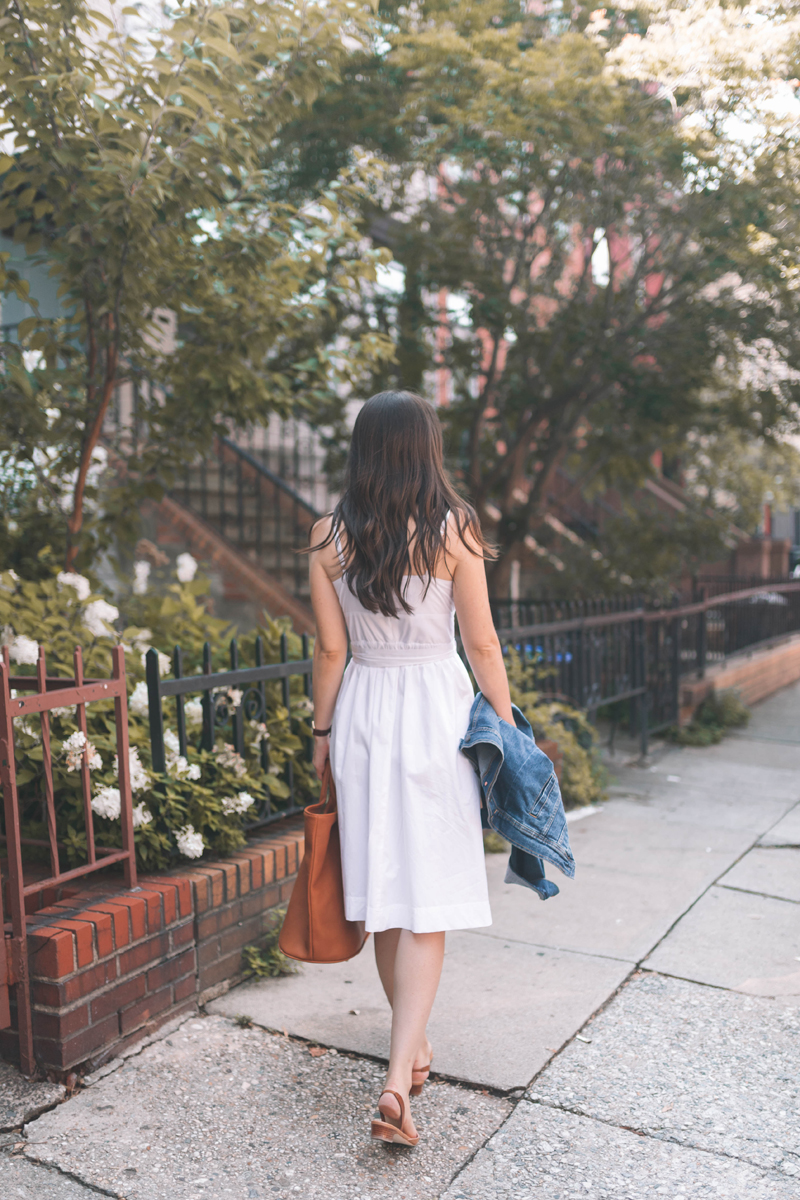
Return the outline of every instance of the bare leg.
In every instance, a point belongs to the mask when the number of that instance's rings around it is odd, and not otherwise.
[[[411,1084],[411,1070],[420,1055],[420,1048],[427,1046],[426,1028],[440,979],[445,943],[445,932],[415,934],[407,930],[400,930],[393,972],[393,1011],[390,1060],[385,1087],[400,1093],[407,1102]],[[398,1102],[392,1096],[383,1096],[383,1110],[387,1116],[400,1117]]]
[[[389,929],[374,933],[374,944],[376,964],[384,991],[391,1008],[393,1002],[394,974],[395,958],[401,929]]]
[[[395,962],[401,932],[399,928],[376,932],[374,935],[376,963],[381,981],[389,1004],[393,1006]],[[432,1047],[425,1035],[419,1047],[413,1064],[414,1068],[423,1069],[429,1065],[431,1059]]]

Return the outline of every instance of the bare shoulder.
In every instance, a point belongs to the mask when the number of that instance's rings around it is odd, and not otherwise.
[[[331,579],[338,577],[341,573],[337,550],[332,537],[333,519],[333,514],[326,514],[312,525],[309,538],[311,566],[318,565],[322,567]]]
[[[468,514],[464,513],[459,514],[451,513],[447,522],[446,539],[446,552],[448,560],[455,566],[468,562],[483,561],[484,554],[480,539],[480,531],[475,522],[468,521]],[[459,516],[461,527],[459,531]]]

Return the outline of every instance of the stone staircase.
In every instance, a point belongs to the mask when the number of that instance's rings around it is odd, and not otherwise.
[[[215,566],[222,577],[223,605],[261,605],[272,617],[289,615],[298,633],[313,630],[309,598],[307,557],[302,552],[307,546],[311,526],[335,502],[323,470],[324,450],[318,436],[305,425],[306,445],[286,434],[287,422],[275,422],[273,426],[232,437],[218,437],[208,455],[188,468],[159,507],[157,541],[185,544],[196,557]],[[290,475],[288,480],[276,467]]]

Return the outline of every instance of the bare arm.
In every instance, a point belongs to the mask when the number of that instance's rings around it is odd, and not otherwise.
[[[483,557],[472,553],[463,545],[451,548],[456,561],[453,573],[454,587],[454,601],[464,648],[480,690],[502,720],[514,725],[507,675],[500,645],[491,614]]]
[[[325,729],[330,727],[346,661],[347,649],[347,632],[344,617],[331,577],[335,556],[327,546],[325,550],[313,552],[310,556],[309,572],[311,601],[315,617],[316,631],[313,655],[313,687],[314,719],[316,727]],[[314,738],[314,765],[320,778],[329,754],[329,737]],[[317,542],[326,536],[330,528],[330,518],[324,518],[312,530],[312,542]]]

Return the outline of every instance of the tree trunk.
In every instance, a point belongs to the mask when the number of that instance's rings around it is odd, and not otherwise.
[[[98,442],[116,381],[118,353],[115,345],[108,349],[105,375],[100,400],[91,425],[86,434],[81,450],[81,457],[73,492],[72,512],[68,521],[68,536],[65,563],[65,571],[72,571],[80,549],[79,537],[83,523],[84,496],[88,472],[92,459],[93,452]]]

